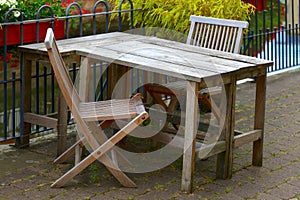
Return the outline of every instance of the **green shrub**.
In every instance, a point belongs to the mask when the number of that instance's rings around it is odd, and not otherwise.
[[[241,0],[132,0],[134,8],[142,8],[141,12],[138,11],[134,13],[134,27],[157,27],[169,29],[177,31],[184,33],[187,33],[190,25],[189,20],[190,15],[211,16],[209,17],[232,19],[245,21],[250,19],[251,15],[255,12],[255,7]],[[119,9],[120,0],[112,0],[115,5],[116,5],[115,10]],[[123,5],[122,9],[128,9],[129,5],[127,1],[127,3]]]

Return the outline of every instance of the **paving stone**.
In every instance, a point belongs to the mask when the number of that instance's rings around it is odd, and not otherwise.
[[[266,191],[272,188],[277,185],[283,184],[284,182],[284,180],[280,179],[280,177],[273,176],[272,174],[268,174],[261,177],[257,178],[252,182],[253,184],[259,186],[257,187],[262,187]]]
[[[216,198],[216,199],[221,200],[244,200],[244,198],[232,193],[233,192],[228,192],[230,193],[224,194],[222,195]]]
[[[229,192],[232,193],[236,195],[240,196],[244,198],[251,198],[255,197],[258,193],[260,193],[264,191],[264,188],[258,186],[250,183],[246,183],[248,184],[245,184],[237,188],[235,188]]]
[[[277,197],[281,199],[289,199],[295,196],[296,195],[294,191],[288,190],[290,189],[285,190],[286,186],[281,187],[279,186],[280,187],[275,187],[272,189],[266,192],[269,194],[273,196]],[[288,186],[290,185],[288,184],[287,184]]]
[[[298,176],[292,179],[293,180],[288,181],[288,183],[299,188],[300,188],[300,177]]]
[[[152,199],[162,200],[169,199],[171,199],[174,195],[175,194],[170,192],[159,190],[160,191],[155,190],[157,191],[150,191],[147,193],[143,195],[138,196],[133,199],[137,200]]]
[[[255,199],[260,200],[280,200],[282,199],[275,196],[269,194],[263,193],[259,194],[259,195],[255,197]]]
[[[110,197],[121,200],[126,200],[134,197],[134,195],[130,194],[118,189],[114,190],[112,190],[105,193],[104,194],[105,197]],[[99,196],[101,196],[100,194]]]
[[[202,186],[205,189],[203,190],[210,191],[217,194],[218,195],[222,195],[227,192],[226,191],[226,190],[231,189],[233,189],[228,186],[224,186],[214,183],[210,183],[206,184]]]
[[[219,185],[221,185],[225,187],[234,188],[239,186],[239,182],[234,181],[231,179],[225,179],[227,180],[222,179],[219,179],[215,180],[215,183]]]
[[[198,199],[213,199],[219,196],[215,193],[216,192],[205,190],[205,189],[200,187],[200,188],[194,191],[193,193],[198,197],[200,198]],[[184,195],[185,197],[188,195]],[[177,200],[177,198],[175,199]]]
[[[94,200],[105,200],[103,199],[108,200],[117,200],[114,198],[109,196],[101,195],[95,195],[97,196],[93,196],[89,199]]]

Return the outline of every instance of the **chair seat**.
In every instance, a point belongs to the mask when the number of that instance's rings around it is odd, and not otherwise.
[[[111,100],[95,102],[84,102],[80,103],[79,107],[79,111],[83,120],[87,121],[104,120],[112,120],[128,118],[133,118],[137,116],[138,115],[136,107],[137,103],[135,103],[133,99],[122,99],[118,100]],[[123,108],[126,104],[127,108]]]

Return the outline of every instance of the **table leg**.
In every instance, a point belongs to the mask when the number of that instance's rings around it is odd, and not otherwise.
[[[195,157],[195,143],[197,130],[198,104],[198,97],[196,92],[198,91],[198,84],[195,82],[189,82],[187,86],[186,109],[185,128],[184,143],[183,160],[182,179],[182,183],[181,188],[183,191],[192,192],[193,176]]]
[[[31,75],[32,61],[30,60],[25,59],[27,54],[23,53],[22,60],[23,61],[22,66],[22,75],[23,79],[22,88],[22,92],[21,105],[23,105],[23,114],[27,112],[31,112]],[[21,148],[24,147],[28,147],[30,142],[31,124],[26,122],[24,122],[24,114],[23,116],[23,131],[21,131],[20,139],[16,141],[16,146]]]
[[[234,133],[235,113],[235,109],[236,87],[236,80],[233,76],[232,79],[231,83],[225,85],[226,100],[226,105],[222,106],[221,107],[221,112],[220,125],[224,124],[223,125],[223,127],[221,131],[221,135],[219,140],[225,140],[226,142],[226,148],[225,152],[218,154],[217,159],[217,165],[216,174],[217,178],[223,178],[221,179],[231,178],[232,174],[233,162],[233,145]]]
[[[58,109],[58,113],[57,120],[58,118],[57,125],[57,156],[61,155],[67,148],[67,126],[68,116],[67,105],[63,96],[61,92],[59,92]]]
[[[258,140],[253,143],[253,147],[252,164],[255,166],[262,166],[263,152],[263,147],[264,127],[265,109],[266,91],[266,74],[263,75],[256,78],[256,90],[255,109],[254,130],[258,129],[262,130],[261,134],[261,139]]]
[[[115,64],[110,64],[110,65],[108,68],[108,99],[111,99],[114,91],[118,85],[116,84],[121,84],[122,86],[122,93],[117,94],[118,96],[118,98],[128,98],[129,96],[129,87],[130,89],[126,76],[123,80],[124,85],[123,85],[119,82],[123,75],[129,71],[131,69],[128,67]],[[120,89],[117,91],[120,92]]]

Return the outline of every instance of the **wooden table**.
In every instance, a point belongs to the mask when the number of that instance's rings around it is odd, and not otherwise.
[[[211,50],[176,42],[150,37],[129,34],[125,33],[117,32],[58,41],[58,45],[64,58],[71,55],[77,55],[116,64],[118,66],[124,66],[128,67],[184,79],[188,82],[186,101],[186,108],[183,159],[182,182],[182,190],[188,191],[192,191],[193,176],[197,128],[198,106],[197,90],[205,83],[211,86],[218,85],[218,77],[222,77],[227,97],[226,112],[223,112],[224,127],[221,132],[221,140],[212,151],[211,155],[218,154],[217,165],[217,177],[226,178],[230,178],[232,173],[233,153],[233,148],[250,142],[254,142],[253,151],[253,165],[261,166],[262,164],[264,121],[266,90],[266,68],[272,65],[272,61],[267,61],[251,57]],[[62,108],[58,114],[60,122],[58,122],[45,116],[39,116],[31,113],[30,103],[31,75],[31,62],[36,60],[47,59],[47,55],[44,44],[34,44],[19,47],[22,54],[23,66],[23,76],[24,80],[23,84],[24,106],[24,126],[23,141],[28,140],[29,129],[28,128],[29,124],[35,122],[42,122],[42,125],[46,126],[51,123],[53,127],[65,124],[65,117],[61,117],[65,111],[64,106],[59,106]],[[256,86],[254,130],[234,137],[235,102],[236,90],[236,81],[242,79],[256,77]],[[58,129],[60,134],[66,128]]]

